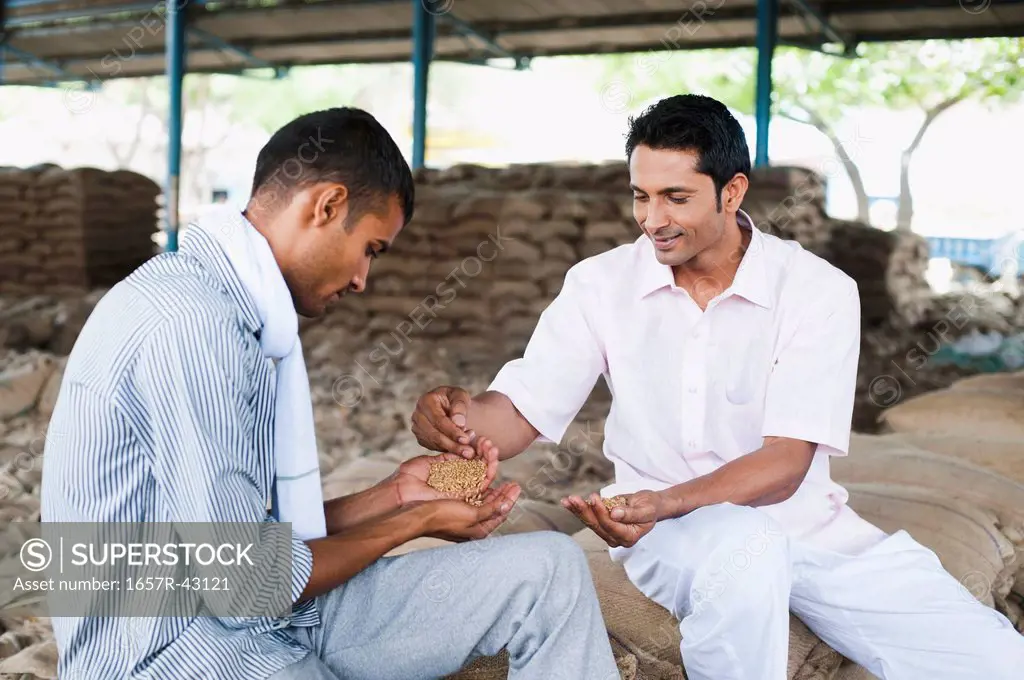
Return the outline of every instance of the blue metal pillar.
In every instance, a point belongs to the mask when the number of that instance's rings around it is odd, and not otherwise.
[[[757,14],[758,22],[756,45],[757,45],[757,72],[755,105],[756,135],[755,166],[761,167],[769,165],[769,131],[771,115],[772,75],[772,61],[778,38],[778,26],[779,0],[758,0]]]
[[[433,54],[433,44],[435,32],[435,15],[427,6],[429,0],[412,0],[414,16],[413,21],[414,108],[413,115],[413,169],[424,168],[427,130],[427,106],[429,69]]]
[[[8,4],[7,0],[0,0],[0,85],[4,85],[4,73],[7,57],[6,42],[7,38],[6,31],[6,8]]]
[[[179,211],[179,195],[182,127],[182,94],[185,69],[186,31],[188,0],[167,3],[166,44],[166,69],[169,91],[168,134],[168,168],[167,185],[165,189],[166,207],[166,252],[176,252],[178,245]]]

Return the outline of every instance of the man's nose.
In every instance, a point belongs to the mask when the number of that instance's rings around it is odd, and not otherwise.
[[[351,281],[349,285],[349,291],[356,293],[360,293],[364,292],[366,284],[366,278],[360,275],[356,275]]]
[[[669,225],[669,219],[668,210],[663,207],[656,201],[651,201],[647,213],[644,226],[648,233],[653,234],[658,230]]]

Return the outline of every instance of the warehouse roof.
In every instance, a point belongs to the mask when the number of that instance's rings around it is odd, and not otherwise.
[[[436,17],[435,59],[476,62],[499,56],[523,61],[535,56],[754,45],[757,27],[757,0],[422,0]],[[193,0],[189,9],[188,72],[236,72],[255,67],[285,67],[314,64],[407,61],[412,54],[412,0]],[[5,0],[6,59],[2,83],[35,84],[73,79],[91,80],[163,74],[165,67],[164,42],[164,2],[128,0]],[[817,48],[826,44],[932,38],[958,38],[1024,35],[1024,2],[1019,0],[779,0],[779,43]]]

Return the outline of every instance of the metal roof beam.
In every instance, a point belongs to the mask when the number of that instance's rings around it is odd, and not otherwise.
[[[806,0],[790,0],[796,11],[808,21],[816,25],[825,37],[832,42],[841,44],[843,55],[849,55],[854,52],[856,46],[854,42],[843,34],[833,26],[828,19]]]
[[[168,13],[166,3],[153,0],[149,2],[129,2],[119,5],[112,5],[27,14],[8,18],[6,24],[8,28],[17,28],[37,24],[61,24],[61,22],[72,22],[121,15],[139,15],[156,14],[166,16]],[[19,0],[6,0],[8,9],[19,8],[42,7],[53,3],[49,0]],[[204,6],[208,0],[190,0],[189,5]],[[179,3],[183,0],[174,0]]]
[[[223,52],[228,52],[240,58],[248,65],[252,68],[262,68],[277,69],[277,65],[253,55],[250,51],[233,44],[226,40],[199,28],[192,27],[188,27],[188,33],[203,42]]]
[[[530,58],[513,52],[500,45],[497,41],[496,36],[475,27],[470,23],[457,17],[450,12],[439,15],[440,19],[451,26],[456,32],[467,37],[471,37],[483,42],[487,49],[496,56],[514,60],[516,70],[524,70],[528,68],[530,63]]]
[[[62,65],[56,62],[44,60],[31,53],[11,45],[7,43],[3,43],[2,48],[6,53],[18,57],[21,63],[8,63],[7,67],[16,66],[29,66],[50,71],[54,75],[66,80],[83,80],[80,76],[75,75],[65,70]]]

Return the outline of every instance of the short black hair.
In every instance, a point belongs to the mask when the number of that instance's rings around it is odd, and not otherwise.
[[[630,117],[626,146],[627,162],[636,148],[641,145],[660,150],[693,151],[698,157],[696,171],[711,176],[716,192],[716,204],[721,211],[721,194],[724,187],[737,173],[750,174],[750,156],[743,129],[724,104],[710,97],[692,94],[670,96],[650,106],[637,118]]]
[[[345,185],[348,190],[350,203],[349,222],[375,210],[381,210],[390,196],[397,196],[402,207],[406,225],[412,219],[414,206],[414,183],[410,168],[392,137],[372,115],[358,108],[340,107],[305,114],[290,122],[274,133],[258,155],[252,189],[252,197],[266,196],[272,201],[286,199],[297,189],[324,181],[333,181]]]

